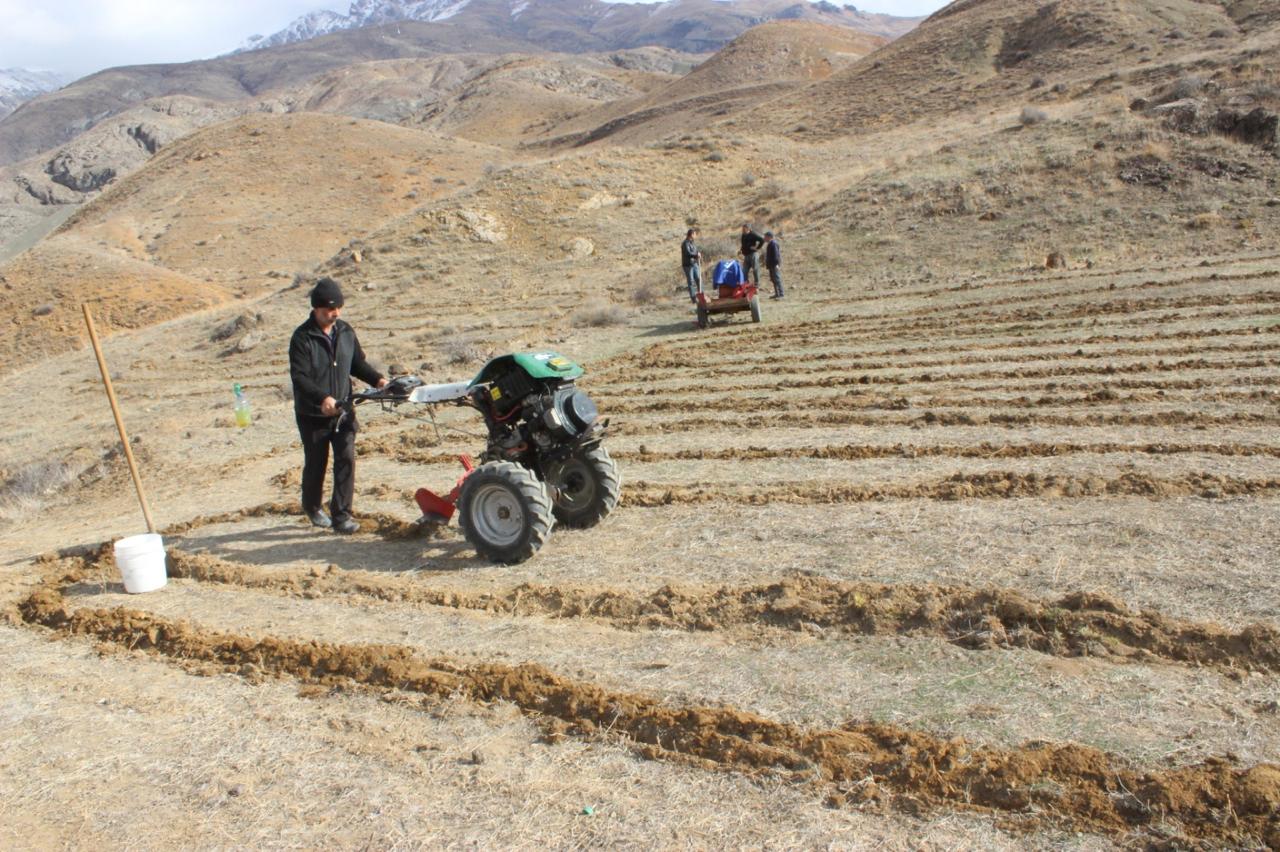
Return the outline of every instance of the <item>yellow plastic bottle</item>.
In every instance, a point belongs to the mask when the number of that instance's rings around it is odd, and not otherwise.
[[[237,427],[248,427],[251,423],[251,412],[250,405],[244,394],[242,386],[238,383],[233,384],[233,391],[235,395],[234,416]]]

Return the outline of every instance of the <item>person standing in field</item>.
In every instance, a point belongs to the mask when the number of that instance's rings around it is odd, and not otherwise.
[[[764,242],[758,233],[754,232],[749,225],[744,223],[741,228],[740,254],[743,258],[744,282],[747,275],[751,276],[755,285],[759,287],[759,271],[758,252]]]
[[[698,228],[690,228],[686,233],[686,237],[682,244],[681,251],[682,268],[684,272],[691,302],[697,303],[696,294],[702,290],[701,275],[701,252],[695,241],[699,233]]]
[[[765,265],[774,289],[772,299],[784,299],[784,290],[780,271],[782,263],[780,245],[771,231],[767,231],[764,236],[765,242]]]
[[[356,533],[358,525],[351,515],[354,491],[355,435],[358,428],[353,411],[341,418],[341,403],[350,396],[352,375],[379,389],[389,383],[367,360],[352,326],[339,318],[344,304],[344,298],[338,282],[325,276],[319,280],[310,293],[311,314],[293,333],[288,349],[296,420],[304,450],[304,463],[301,486],[302,509],[313,525],[344,534]],[[322,507],[324,485],[331,447],[333,452],[333,491],[327,516]]]

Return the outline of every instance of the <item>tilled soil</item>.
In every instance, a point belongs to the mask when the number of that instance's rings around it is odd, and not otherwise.
[[[622,329],[568,331],[557,345],[588,368],[582,384],[612,421],[607,444],[623,471],[622,505],[599,528],[556,531],[537,558],[517,567],[480,564],[456,528],[418,524],[410,495],[420,485],[446,491],[460,474],[455,455],[480,449],[478,419],[442,409],[438,424],[361,411],[358,534],[343,540],[309,528],[298,518],[297,452],[281,351],[233,363],[206,346],[210,378],[177,388],[158,331],[136,353],[113,350],[130,367],[121,398],[156,421],[137,450],[166,514],[172,586],[150,598],[122,598],[106,547],[72,546],[5,581],[12,631],[120,660],[144,659],[261,690],[295,683],[322,718],[342,695],[431,714],[446,704],[484,729],[492,712],[525,717],[502,736],[618,750],[634,768],[612,770],[623,786],[639,769],[783,785],[830,813],[894,821],[916,813],[929,832],[964,813],[1044,845],[1086,831],[1120,843],[1250,847],[1279,844],[1274,686],[1280,667],[1274,562],[1280,375],[1275,253],[1186,265],[928,283],[770,304],[762,326],[731,320],[695,333],[684,310],[658,305]],[[403,282],[376,282],[392,309],[358,323],[365,346],[408,350],[437,334],[472,334],[477,305],[504,306],[521,328],[579,305],[582,284],[566,278],[533,295],[445,286],[430,300]],[[66,544],[104,539],[110,513],[132,511],[127,471],[114,462],[48,506]],[[253,429],[219,425],[226,379],[247,382],[256,405]],[[67,363],[49,372],[76,404],[98,402],[96,377]],[[341,744],[355,756],[399,739],[387,731],[349,729]],[[25,446],[57,439],[44,423],[10,414],[13,440]],[[462,764],[492,766],[491,779],[519,773],[521,761],[476,753]],[[474,363],[422,369],[433,382],[468,378]],[[62,424],[69,442],[99,432],[78,412]],[[262,305],[277,324],[297,324],[282,305]],[[46,378],[22,375],[14,388],[34,394]],[[582,757],[559,758],[564,775],[583,765]],[[200,340],[214,321],[190,321]],[[405,760],[387,745],[378,760]]]
[[[498,592],[473,593],[432,589],[415,580],[370,575],[353,579],[333,565],[301,571],[269,570],[175,549],[169,552],[171,576],[303,597],[339,595],[513,615],[596,619],[624,629],[675,629],[707,632],[745,626],[771,627],[793,631],[832,630],[845,634],[878,635],[894,634],[938,636],[966,648],[1020,647],[1060,656],[1107,656],[1117,659],[1156,660],[1280,672],[1280,630],[1259,623],[1238,631],[1172,619],[1152,610],[1137,612],[1102,594],[1078,593],[1053,601],[1034,600],[1009,590],[902,584],[842,583],[816,578],[794,578],[770,585],[742,588],[682,589],[666,586],[646,596],[625,590],[564,588],[526,583]]]
[[[50,563],[46,581],[17,607],[21,621],[69,635],[87,635],[114,647],[158,654],[196,671],[252,672],[319,685],[393,689],[438,698],[462,694],[479,701],[504,700],[542,720],[546,737],[607,733],[628,738],[641,756],[742,772],[777,771],[826,790],[831,805],[892,800],[912,809],[945,807],[1016,814],[1037,810],[1037,818],[1093,831],[1124,832],[1152,825],[1174,825],[1189,837],[1216,843],[1280,843],[1280,766],[1268,763],[1240,769],[1224,758],[1169,770],[1138,770],[1099,750],[1075,745],[1030,744],[1016,749],[975,746],[881,723],[852,723],[839,729],[811,730],[723,707],[700,706],[674,707],[641,694],[612,691],[554,674],[540,666],[471,665],[419,658],[408,648],[385,645],[342,645],[223,633],[129,609],[70,610],[61,596],[66,587],[84,579],[95,566],[83,560]]]

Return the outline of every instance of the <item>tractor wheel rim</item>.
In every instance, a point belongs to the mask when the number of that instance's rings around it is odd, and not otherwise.
[[[554,472],[553,481],[556,487],[556,495],[555,502],[564,509],[579,510],[589,506],[595,498],[595,483],[586,464],[578,459],[571,459],[558,466]]]
[[[509,545],[518,541],[523,530],[525,514],[522,505],[511,490],[499,484],[489,484],[480,487],[472,499],[472,525],[477,533],[486,541],[499,546]]]

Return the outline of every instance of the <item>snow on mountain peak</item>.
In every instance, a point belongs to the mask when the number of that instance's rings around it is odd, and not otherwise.
[[[44,93],[58,89],[67,81],[61,75],[48,71],[20,68],[0,69],[0,119],[12,112],[22,103]]]
[[[463,9],[471,0],[353,0],[346,15],[324,10],[309,13],[295,20],[286,28],[269,36],[253,36],[237,51],[253,50],[306,40],[338,31],[401,21],[436,21],[451,17]]]

